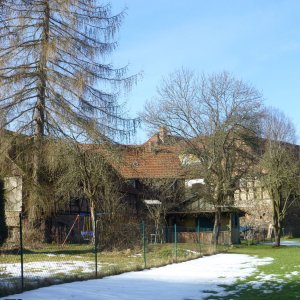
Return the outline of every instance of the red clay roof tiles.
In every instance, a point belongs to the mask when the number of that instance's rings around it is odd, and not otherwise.
[[[133,147],[125,147],[122,151],[122,156],[124,163],[119,165],[117,168],[123,177],[128,179],[141,178],[175,178],[182,177],[184,173],[184,170],[181,163],[179,158],[179,154],[175,147],[169,146],[157,146],[153,149],[144,144],[144,145]]]

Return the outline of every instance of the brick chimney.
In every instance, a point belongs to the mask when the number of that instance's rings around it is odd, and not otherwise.
[[[168,131],[166,127],[162,126],[163,127],[160,127],[158,135],[159,140],[161,143],[165,143],[168,133]]]

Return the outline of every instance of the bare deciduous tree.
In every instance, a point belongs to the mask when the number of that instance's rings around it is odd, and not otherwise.
[[[157,98],[147,103],[142,117],[151,128],[156,130],[162,126],[167,127],[172,134],[180,137],[185,143],[184,152],[194,158],[187,165],[191,172],[191,178],[204,178],[206,199],[215,207],[214,243],[217,243],[220,229],[222,207],[233,205],[234,193],[240,180],[247,172],[254,159],[253,152],[260,123],[262,96],[256,89],[235,78],[227,72],[207,76],[203,75],[199,77],[193,72],[181,69],[163,80],[157,91]]]
[[[87,200],[90,211],[91,222],[94,233],[95,231],[95,223],[96,213],[107,213],[106,222],[110,221],[114,218],[117,219],[117,216],[120,211],[122,206],[120,190],[122,179],[113,168],[105,155],[105,149],[103,145],[100,150],[99,146],[91,145],[82,145],[72,142],[56,142],[52,145],[55,149],[49,150],[49,154],[47,163],[52,173],[51,177],[54,178],[53,186],[55,191],[55,195],[57,206],[63,207],[73,199],[83,198]],[[113,154],[110,151],[110,156]]]
[[[266,188],[270,196],[272,202],[273,216],[273,223],[275,238],[275,245],[280,247],[280,241],[282,234],[283,223],[288,211],[295,203],[299,198],[299,148],[295,144],[295,131],[294,126],[290,120],[281,112],[275,109],[269,109],[266,114],[263,124],[263,136],[265,139],[265,151],[260,163],[261,169],[261,181]]]

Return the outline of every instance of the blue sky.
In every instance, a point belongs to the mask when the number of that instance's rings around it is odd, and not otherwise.
[[[183,1],[175,0],[116,0],[111,2],[114,12],[127,7],[127,14],[118,36],[119,46],[112,56],[113,62],[117,67],[129,63],[129,74],[143,72],[143,78],[131,92],[121,100],[127,100],[127,110],[133,118],[142,109],[145,101],[155,97],[156,87],[162,78],[182,66],[199,72],[210,73],[214,72],[229,71],[235,76],[254,86],[263,93],[266,105],[277,107],[290,117],[296,126],[299,142],[300,132],[300,120],[298,116],[300,111],[300,0],[294,0],[187,0]],[[146,135],[140,132],[134,142],[142,142],[146,141]]]

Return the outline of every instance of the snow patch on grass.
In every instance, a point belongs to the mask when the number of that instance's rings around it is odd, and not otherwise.
[[[238,284],[232,292],[236,294],[239,293],[244,290],[251,289],[259,290],[261,292],[265,294],[269,294],[277,292],[281,290],[286,282],[286,280],[290,280],[294,277],[299,275],[300,273],[300,272],[296,271],[292,271],[294,272],[287,273],[283,275],[275,274],[266,274],[263,272],[260,273],[254,277],[254,280],[244,283]]]
[[[296,276],[300,274],[298,271],[294,271],[289,273],[288,273],[284,275],[285,278],[290,279],[295,276]]]
[[[91,273],[94,267],[94,262],[73,261],[55,262],[39,261],[41,262],[36,262],[24,263],[24,273],[26,277],[34,278],[38,279],[39,278],[44,278],[51,277],[56,274],[69,274],[73,272],[79,271],[82,273]],[[7,264],[1,264],[0,266],[2,271],[2,275],[8,277],[16,277],[20,276],[20,264],[12,263]]]

